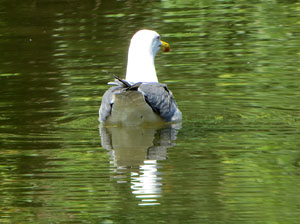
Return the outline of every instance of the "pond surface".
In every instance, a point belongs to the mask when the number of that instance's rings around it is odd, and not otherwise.
[[[0,187],[0,223],[231,223],[300,223],[300,217],[300,37],[300,4],[296,1],[206,1],[110,1],[90,0],[32,1],[0,0]],[[163,39],[171,44],[171,52],[158,54],[156,58],[156,68],[159,80],[171,89],[183,114],[183,124],[175,126],[136,128],[99,128],[98,113],[102,95],[108,87],[106,83],[112,80],[111,73],[124,77],[126,66],[128,44],[132,35],[141,28],[153,29],[160,33]]]

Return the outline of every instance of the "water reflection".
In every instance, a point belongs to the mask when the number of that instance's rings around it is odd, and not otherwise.
[[[124,173],[129,172],[130,174],[131,192],[141,201],[138,205],[158,205],[159,203],[157,199],[161,196],[162,177],[159,171],[160,166],[157,161],[167,159],[167,149],[175,145],[175,141],[178,131],[181,127],[181,124],[177,124],[164,127],[109,127],[99,126],[102,147],[108,150],[109,154],[110,154],[115,173],[119,175],[118,183],[122,183],[126,182]]]

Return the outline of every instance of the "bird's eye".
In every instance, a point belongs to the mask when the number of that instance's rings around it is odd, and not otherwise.
[[[157,36],[158,41],[160,38],[160,36]]]

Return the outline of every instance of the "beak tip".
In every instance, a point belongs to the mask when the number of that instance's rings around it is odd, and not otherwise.
[[[161,44],[161,49],[165,52],[169,52],[170,50],[170,46],[167,42],[161,41],[162,45]]]

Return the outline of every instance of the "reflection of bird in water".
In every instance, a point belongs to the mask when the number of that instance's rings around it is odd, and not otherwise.
[[[131,126],[111,127],[99,126],[102,147],[108,150],[115,167],[118,168],[114,171],[118,174],[130,171],[130,176],[131,190],[134,195],[142,201],[138,205],[155,205],[159,204],[158,199],[161,195],[162,178],[160,172],[159,174],[157,161],[167,159],[167,149],[175,145],[174,141],[175,141],[178,130],[181,126],[179,123],[175,124],[162,127],[138,127]],[[118,183],[122,183],[127,182],[125,174],[118,177]]]
[[[163,121],[170,122],[177,122],[182,120],[182,114],[178,108],[171,92],[166,85],[158,83],[154,62],[155,56],[158,50],[161,49],[165,51],[169,51],[169,44],[160,40],[159,34],[154,31],[148,30],[140,30],[132,37],[128,53],[128,61],[125,81],[115,76],[115,82],[111,82],[110,85],[115,85],[105,92],[99,111],[99,121],[107,123],[131,125],[138,125],[146,123],[158,123]]]
[[[100,125],[101,144],[103,148],[108,149],[116,166],[133,166],[145,164],[144,163],[145,160],[161,160],[166,159],[167,155],[167,149],[175,145],[174,141],[175,141],[178,130],[181,124],[176,124],[176,127],[174,124],[163,127],[141,127],[137,128],[132,126],[112,127],[107,127]]]

